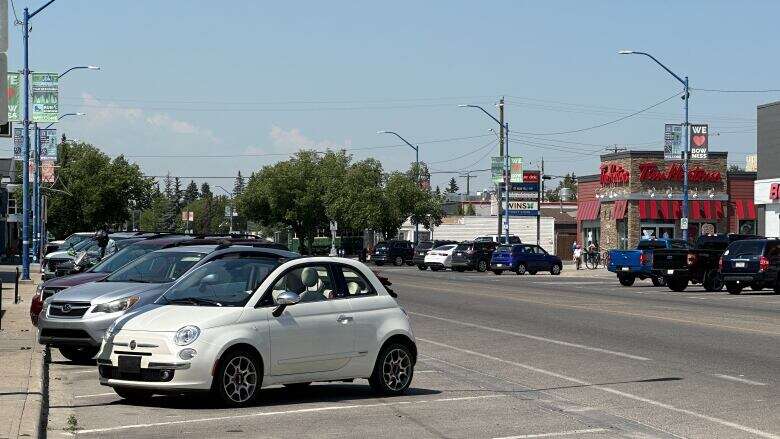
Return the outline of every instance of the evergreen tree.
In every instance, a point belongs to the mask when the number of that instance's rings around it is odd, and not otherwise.
[[[233,195],[234,197],[238,197],[244,190],[245,186],[245,182],[243,177],[241,173],[241,171],[238,171],[234,186]]]
[[[446,189],[447,194],[448,193],[457,193],[459,189],[459,187],[457,184],[456,179],[453,177],[449,180],[448,186]]]
[[[213,194],[210,189],[210,185],[206,182],[203,182],[201,186],[200,193],[200,197],[203,198],[212,198]]]
[[[183,194],[182,205],[186,206],[198,199],[199,193],[197,184],[191,180],[185,190]]]
[[[181,186],[181,182],[179,177],[175,177],[173,187],[173,196],[178,211],[182,206],[182,202],[183,192]]]
[[[437,185],[435,188],[435,195],[439,196],[441,195],[441,191],[439,186]]]

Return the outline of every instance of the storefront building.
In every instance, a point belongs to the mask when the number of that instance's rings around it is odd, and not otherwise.
[[[757,110],[757,167],[758,179],[755,183],[755,201],[758,217],[758,232],[766,236],[780,237],[780,101],[759,106]]]
[[[682,187],[683,175],[682,162],[664,160],[663,151],[627,151],[602,155],[599,174],[578,178],[578,209],[577,218],[578,242],[586,246],[592,242],[602,249],[633,248],[642,237],[658,237],[681,238],[680,219],[682,215]],[[740,231],[756,231],[756,212],[753,196],[753,184],[757,174],[749,172],[727,172],[727,152],[710,152],[707,159],[691,161],[689,165],[689,237],[694,239],[701,234],[716,233],[736,233]]]

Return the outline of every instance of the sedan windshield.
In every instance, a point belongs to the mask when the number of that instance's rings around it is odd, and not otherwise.
[[[64,241],[63,246],[66,249],[72,247],[81,242],[89,238],[89,236],[85,235],[80,235],[74,234],[72,235],[71,235]]]
[[[194,270],[172,287],[159,299],[158,303],[197,306],[232,306],[237,307],[244,306],[249,300],[254,292],[270,273],[284,261],[280,259],[263,257],[256,258],[220,259],[209,262]]]
[[[168,283],[176,280],[205,256],[205,253],[177,251],[160,251],[149,253],[131,262],[107,277],[104,281],[109,282],[129,282],[152,283]]]
[[[443,245],[435,248],[434,250],[439,251],[448,251],[453,249],[457,246],[452,244],[451,244],[449,245]]]
[[[95,240],[91,238],[89,238],[81,241],[75,244],[72,248],[72,250],[77,251],[75,252],[81,251],[94,244],[96,244]]]
[[[159,246],[142,245],[132,245],[123,249],[116,253],[111,257],[102,261],[89,271],[97,273],[111,273],[122,267],[132,261],[159,248]]]

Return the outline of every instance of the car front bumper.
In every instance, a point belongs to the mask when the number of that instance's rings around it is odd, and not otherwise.
[[[38,319],[38,343],[55,347],[86,346],[96,347],[100,346],[103,336],[108,328],[123,313],[92,313],[88,310],[81,318],[62,318],[50,316],[48,312],[48,306],[45,306]]]

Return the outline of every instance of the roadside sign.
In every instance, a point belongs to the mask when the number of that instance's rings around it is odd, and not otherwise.
[[[524,181],[524,174],[522,168],[522,157],[510,157],[510,183],[520,183]],[[511,186],[510,189],[511,192]]]
[[[331,221],[330,224],[330,231],[333,232],[337,232],[338,230],[338,225],[336,221]]]
[[[689,228],[689,223],[688,218],[681,218],[680,222],[680,226],[681,230],[685,230]]]
[[[706,160],[708,157],[708,124],[690,124],[690,141],[691,159]]]
[[[512,192],[519,191],[538,192],[540,187],[539,183],[510,183],[510,193]],[[503,183],[499,185],[501,192],[503,192],[505,186]]]
[[[538,216],[538,201],[520,201],[518,200],[514,201],[510,200],[508,212],[510,216]],[[501,206],[506,206],[505,202]]]
[[[539,183],[540,181],[540,171],[523,171],[522,175],[523,175],[522,183]]]
[[[14,160],[23,160],[22,154],[24,142],[24,133],[22,127],[13,127],[13,132]]]
[[[31,118],[32,122],[44,123],[49,122],[57,122],[59,117],[58,94],[58,73],[50,73],[36,72],[30,74],[32,83],[31,87],[32,101],[32,114]]]
[[[682,154],[682,143],[683,129],[681,124],[665,124],[664,135],[664,156],[665,160],[679,160],[683,159]]]
[[[58,158],[57,131],[56,129],[39,129],[38,131],[40,148],[40,160],[49,160],[56,161]]]
[[[503,157],[497,157],[493,156],[491,163],[491,177],[494,184],[499,184],[503,182],[503,168],[504,164],[503,161]]]
[[[22,91],[21,88],[21,74],[18,72],[10,72],[6,74],[7,80],[6,94],[8,110],[8,120],[14,122],[22,122],[21,96]]]

